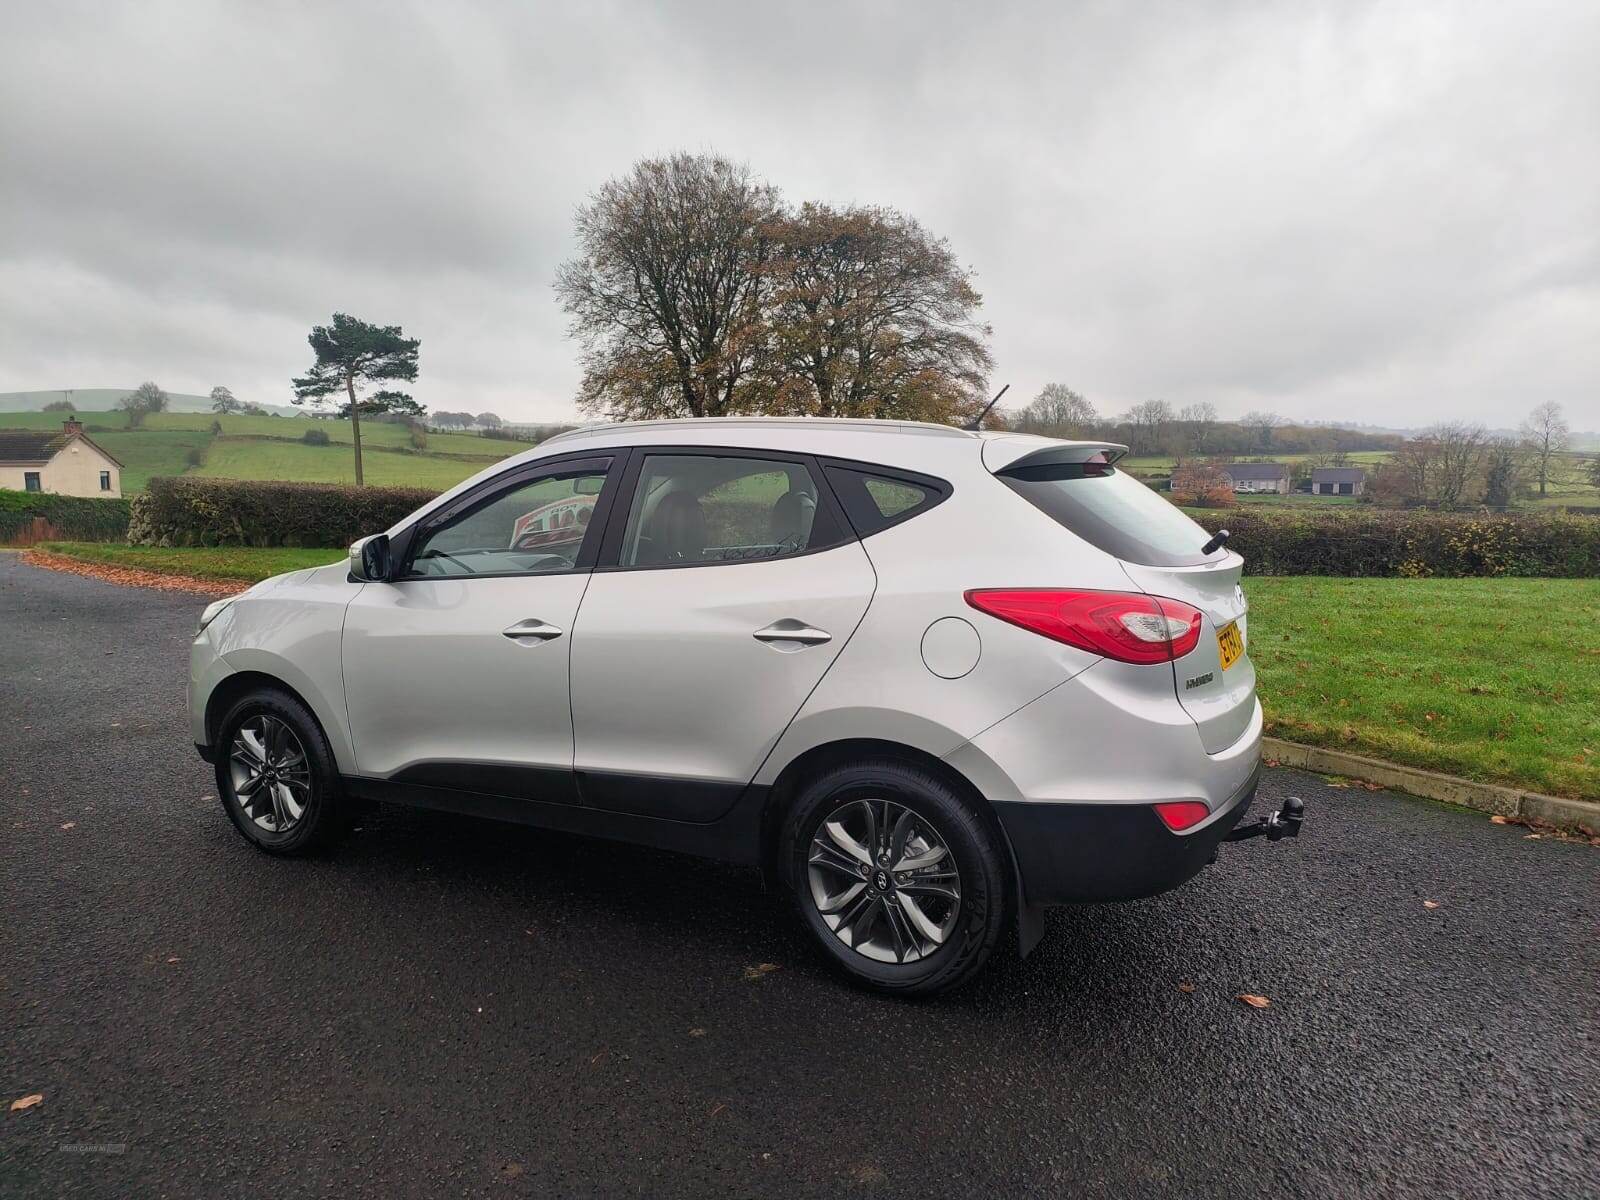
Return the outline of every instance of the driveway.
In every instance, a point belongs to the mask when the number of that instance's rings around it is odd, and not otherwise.
[[[1242,843],[1179,892],[1140,903],[1056,911],[1041,949],[1024,964],[1005,951],[971,988],[918,1005],[856,992],[836,979],[753,875],[676,856],[442,816],[382,810],[329,858],[278,862],[247,848],[220,811],[211,774],[190,747],[182,700],[188,642],[202,599],[40,571],[0,555],[0,1103],[42,1092],[41,1104],[0,1115],[0,1195],[831,1195],[1272,1196],[1581,1196],[1600,1182],[1600,853],[1447,807],[1271,769],[1264,797],[1304,796],[1308,830],[1296,844]],[[1235,1000],[1240,992],[1270,997],[1262,1011]]]

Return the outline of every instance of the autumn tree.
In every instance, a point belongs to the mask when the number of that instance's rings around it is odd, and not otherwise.
[[[747,168],[714,155],[682,155],[641,161],[627,175],[604,185],[576,214],[579,256],[561,267],[554,287],[582,347],[583,376],[578,398],[580,409],[621,419],[718,415],[739,410],[756,364],[760,341],[763,271],[770,253],[769,226],[779,214],[779,198],[773,188],[754,180]]]
[[[1467,500],[1481,476],[1487,444],[1484,426],[1460,422],[1446,422],[1429,427],[1402,444],[1374,477],[1374,492],[1378,497],[1443,508],[1453,508]]]
[[[981,405],[991,359],[985,342],[991,330],[976,317],[982,299],[946,241],[933,236],[914,219],[891,209],[874,207],[839,209],[806,202],[795,213],[771,220],[765,230],[769,245],[760,292],[761,321],[754,402],[767,412],[826,417],[880,417],[952,422],[972,417]]]
[[[1540,496],[1546,496],[1552,461],[1566,449],[1570,432],[1560,404],[1554,401],[1547,401],[1534,408],[1522,424],[1521,437],[1537,476]]]
[[[1022,409],[1016,420],[1017,431],[1069,439],[1086,437],[1099,418],[1093,404],[1069,386],[1061,383],[1052,382],[1045,385],[1034,399]]]
[[[317,359],[306,375],[292,379],[295,405],[308,403],[318,407],[332,403],[339,405],[336,415],[352,421],[355,483],[363,485],[360,417],[387,413],[420,417],[425,410],[406,393],[385,389],[366,394],[366,387],[395,380],[410,382],[417,378],[420,340],[405,338],[400,326],[376,326],[342,313],[335,313],[329,326],[315,326],[307,339]]]
[[[212,411],[222,414],[238,413],[243,406],[226,386],[216,386],[210,392],[210,399]]]
[[[145,417],[150,413],[166,411],[170,402],[169,396],[154,382],[146,381],[132,392],[125,395],[118,401],[118,408],[127,413],[130,428],[142,426]]]
[[[63,399],[50,402],[44,405],[41,411],[46,412],[76,412],[76,405],[69,399],[64,397]]]

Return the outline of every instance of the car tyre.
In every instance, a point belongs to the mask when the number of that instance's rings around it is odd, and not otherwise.
[[[1007,878],[1003,846],[987,817],[957,789],[933,773],[903,761],[883,760],[840,765],[802,785],[781,826],[778,849],[782,872],[800,916],[826,955],[853,980],[876,991],[905,996],[926,996],[948,991],[968,981],[988,960],[1006,925]]]
[[[300,701],[280,689],[262,688],[244,695],[222,716],[215,744],[215,776],[222,805],[240,834],[263,852],[284,856],[304,855],[329,846],[347,830],[352,810],[342,791],[332,752],[317,721]]]

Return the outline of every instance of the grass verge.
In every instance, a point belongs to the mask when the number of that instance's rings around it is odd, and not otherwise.
[[[273,575],[337,561],[347,554],[343,549],[219,547],[165,548],[106,543],[49,542],[40,544],[39,549],[86,563],[206,580],[255,582]]]
[[[1558,795],[1600,800],[1600,640],[1600,580],[1500,579],[1360,579],[1303,577],[1249,577],[1249,653],[1257,668],[1268,733],[1287,740],[1342,749],[1389,761]]]

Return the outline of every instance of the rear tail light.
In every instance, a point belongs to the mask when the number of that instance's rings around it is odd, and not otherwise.
[[[1149,664],[1166,662],[1187,655],[1198,643],[1203,614],[1188,604],[1168,598],[1136,593],[1050,589],[974,590],[964,594],[971,607],[1038,634],[1090,652],[1128,663]]]
[[[1164,823],[1172,832],[1182,832],[1198,824],[1211,814],[1206,804],[1196,801],[1177,801],[1155,804],[1154,809]]]

